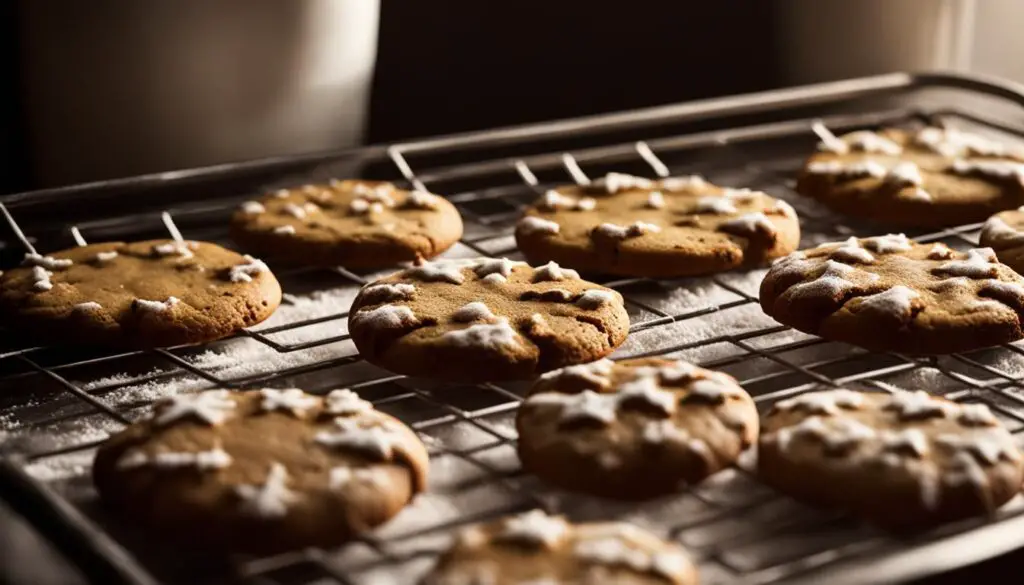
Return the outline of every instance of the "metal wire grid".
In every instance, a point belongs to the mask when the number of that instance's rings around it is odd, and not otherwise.
[[[563,499],[521,472],[514,460],[515,434],[508,425],[521,399],[522,385],[479,384],[471,388],[444,388],[377,371],[370,378],[350,386],[381,409],[404,418],[427,442],[433,461],[447,460],[476,470],[476,476],[457,485],[431,486],[456,501],[468,503],[459,512],[402,532],[385,529],[337,551],[309,550],[256,559],[237,559],[235,571],[257,583],[364,583],[373,571],[428,564],[456,527],[537,506],[577,518],[621,516],[644,520],[644,506],[630,508],[578,498]],[[668,504],[679,514],[646,521],[691,547],[701,564],[705,582],[769,583],[855,556],[869,558],[873,552],[914,546],[830,513],[810,510],[758,484],[747,463],[681,493]],[[702,361],[704,366],[734,373],[762,409],[783,398],[818,388],[840,386],[892,390],[897,380],[927,370],[956,387],[944,393],[948,399],[987,402],[1019,437],[1024,429],[1024,376],[1001,368],[994,356],[1009,354],[1024,363],[1024,351],[1015,345],[963,355],[917,359],[895,354],[877,355],[808,336],[775,344],[772,339],[791,330],[774,324],[616,356],[687,355],[715,346],[725,346],[727,356]],[[0,364],[14,371],[0,378],[5,385],[29,384],[43,376],[87,408],[72,417],[96,412],[119,424],[129,424],[135,412],[106,403],[102,396],[123,387],[188,374],[217,387],[238,389],[279,384],[305,374],[345,368],[361,360],[355,353],[277,371],[225,378],[182,357],[175,348],[55,360],[41,347],[16,347],[0,352]],[[470,228],[460,244],[481,256],[513,255],[506,228],[543,186],[532,170],[556,154],[514,161],[487,161],[416,174],[400,148],[388,152],[402,176],[413,186],[421,189],[446,180],[514,171],[523,184],[501,185],[451,195]],[[641,279],[620,279],[604,283],[622,292],[634,321],[630,336],[686,325],[703,317],[757,306],[755,293],[724,277],[655,283]],[[755,177],[739,187],[769,188],[798,207],[804,224],[827,225],[835,235],[852,232],[830,214],[800,200],[786,185],[797,168],[792,165],[764,165],[728,142],[700,146],[699,152],[710,153],[718,168]],[[283,354],[349,340],[343,326],[347,311],[240,334]],[[157,359],[171,368],[101,386],[84,387],[63,373],[73,368],[108,363],[123,364],[140,358]],[[716,287],[732,298],[670,313],[649,299],[695,285]],[[297,343],[275,342],[273,334],[337,320],[339,334]],[[89,452],[99,440],[17,452],[28,465],[56,457]],[[915,236],[919,241],[943,241],[955,247],[975,246],[976,224]],[[830,120],[833,127],[919,119],[921,112],[899,112]],[[671,172],[647,143],[632,145],[634,159],[660,177]],[[773,125],[777,136],[798,136],[802,141],[813,140],[808,119]],[[500,507],[480,509],[472,504],[475,493],[498,490],[511,494]],[[436,439],[456,429],[475,434],[472,446],[453,448]],[[567,174],[579,184],[589,180],[572,154],[558,154]],[[333,272],[354,287],[364,285],[368,278],[339,267]],[[927,540],[977,525],[971,520],[921,538]],[[74,239],[82,245],[85,226],[70,227]],[[42,420],[31,430],[43,430],[53,422]],[[759,128],[752,136],[770,136],[769,128]],[[1019,512],[1016,508],[1000,512],[1002,518]],[[672,144],[690,146],[686,136]],[[622,151],[622,145],[603,147]]]

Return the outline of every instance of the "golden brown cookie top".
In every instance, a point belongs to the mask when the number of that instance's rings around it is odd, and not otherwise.
[[[820,144],[818,153],[809,158],[804,170],[806,175],[827,177],[836,182],[841,182],[849,189],[832,193],[837,197],[856,198],[870,191],[872,201],[879,202],[886,200],[932,205],[978,203],[1000,199],[1006,195],[1001,190],[984,184],[1013,185],[1019,193],[1024,172],[1024,151],[974,134],[957,130],[929,127],[914,132],[897,129],[885,129],[879,132],[857,131]],[[870,215],[873,210],[864,208],[862,215]],[[976,180],[965,182],[964,177]]]
[[[629,325],[620,293],[581,279],[576,271],[551,263],[536,268],[506,259],[481,258],[425,262],[365,286],[354,301],[349,319],[350,330],[359,350],[371,361],[383,359],[382,365],[396,371],[421,375],[439,375],[414,370],[421,365],[427,368],[458,368],[460,364],[421,364],[420,359],[435,351],[466,355],[466,361],[487,356],[505,364],[523,378],[553,367],[603,357],[624,340]]]
[[[761,440],[762,449],[769,447],[796,461],[822,461],[829,465],[846,468],[858,466],[889,470],[893,483],[908,475],[919,485],[921,502],[927,508],[937,508],[943,487],[968,483],[981,492],[988,490],[991,473],[1002,466],[1019,474],[1022,457],[1012,437],[985,405],[977,404],[961,405],[922,391],[909,392],[899,391],[893,394],[861,392],[840,389],[806,394],[778,402],[764,419]]]
[[[606,359],[544,373],[534,385],[522,406],[524,417],[530,412],[533,432],[568,434],[587,429],[614,427],[621,432],[603,433],[605,442],[613,443],[629,437],[651,442],[680,441],[687,443],[696,452],[708,452],[700,433],[691,437],[690,432],[701,431],[690,424],[706,425],[704,411],[715,411],[719,406],[724,425],[744,435],[756,435],[756,421],[730,411],[730,406],[741,404],[752,406],[752,400],[730,375],[697,367],[685,361],[659,358],[643,358],[616,362]],[[582,433],[581,441],[600,440],[591,433]]]
[[[283,189],[242,204],[232,219],[232,235],[247,247],[290,258],[298,262],[321,263],[337,262],[354,267],[385,266],[414,259],[417,255],[431,257],[445,250],[462,236],[462,222],[457,210],[444,198],[427,192],[402,190],[387,181],[333,180],[328,184],[310,184],[290,189]]]
[[[320,229],[337,234],[375,233],[385,231],[417,231],[432,216],[443,210],[454,209],[445,199],[427,192],[402,190],[387,182],[355,180],[332,181],[328,184],[310,184],[290,189],[282,189],[256,200],[243,203],[235,215],[233,221],[245,224],[252,229],[264,229],[284,235],[298,228]]]
[[[101,447],[97,460],[97,473],[117,482],[141,482],[150,477],[183,491],[172,497],[198,505],[218,503],[224,516],[270,520],[332,509],[328,502],[347,494],[357,500],[361,491],[398,489],[391,482],[410,482],[418,492],[426,488],[427,453],[413,432],[397,420],[381,412],[349,390],[336,390],[323,397],[307,394],[298,389],[241,391],[215,390],[177,396],[158,404],[152,415],[115,436]]]
[[[708,246],[727,245],[773,247],[779,237],[779,231],[796,229],[796,214],[788,204],[761,192],[715,186],[696,176],[653,180],[617,173],[610,174],[588,186],[566,186],[550,190],[528,210],[517,226],[517,238],[551,238],[566,245],[597,249],[623,247],[662,249],[678,246],[680,238],[701,238]]]
[[[27,254],[23,265],[0,276],[0,307],[13,318],[30,320],[42,329],[46,322],[60,321],[63,333],[75,338],[95,337],[92,342],[160,345],[214,339],[266,319],[279,303],[281,291],[275,278],[263,261],[206,242],[163,240],[129,243],[114,242],[94,244],[61,251],[48,255]]]
[[[799,303],[841,298],[843,310],[891,323],[908,324],[913,318],[936,318],[942,315],[952,320],[977,312],[995,312],[1014,318],[1019,310],[1024,310],[1024,279],[999,262],[990,248],[977,248],[963,252],[955,251],[943,244],[918,244],[900,234],[890,235],[824,244],[816,248],[795,253],[777,261],[766,276],[765,285],[772,297]]]
[[[615,362],[605,359],[587,364],[567,367],[541,376],[521,406],[517,416],[518,448],[524,468],[545,480],[568,489],[623,499],[642,499],[673,492],[686,483],[694,483],[735,462],[738,456],[757,437],[758,415],[752,399],[726,374],[702,369],[684,361],[659,358],[642,358]]]
[[[450,550],[445,553],[433,571],[423,581],[423,585],[452,585],[456,583],[483,582],[499,585],[510,585],[528,582],[542,582],[557,585],[586,582],[616,583],[623,585],[694,585],[697,581],[696,569],[684,550],[632,525],[621,523],[571,524],[561,517],[547,515],[539,509],[490,523],[465,529]]]
[[[990,247],[958,252],[941,243],[919,245],[900,234],[825,243],[817,248],[796,252],[774,263],[761,285],[761,303],[766,313],[801,330],[875,349],[921,353],[947,353],[1007,342],[1021,337],[1020,315],[1024,313],[1024,279],[998,261]]]

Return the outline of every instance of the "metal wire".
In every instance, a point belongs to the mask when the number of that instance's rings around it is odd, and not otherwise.
[[[779,335],[793,335],[790,329],[772,323],[676,343],[666,331],[701,323],[702,318],[757,309],[758,299],[726,274],[711,278],[654,282],[633,277],[604,282],[622,293],[634,318],[629,337],[656,336],[660,341],[648,349],[620,353],[617,357],[696,354],[717,347],[725,348],[717,358],[699,360],[704,366],[733,372],[762,409],[778,400],[818,388],[844,386],[892,391],[900,379],[919,374],[935,375],[955,388],[943,394],[950,398],[988,404],[1018,435],[1024,427],[1024,379],[1000,366],[992,354],[1024,360],[1024,351],[1014,345],[970,354],[923,359],[891,354],[880,355],[806,336],[774,342]],[[515,448],[515,437],[504,424],[519,406],[521,387],[486,383],[452,392],[423,386],[419,381],[378,372],[351,387],[384,411],[414,413],[410,426],[425,440],[433,459],[460,462],[480,472],[476,478],[438,489],[458,502],[479,490],[504,490],[510,497],[500,509],[467,509],[404,533],[370,534],[339,551],[304,551],[240,561],[238,574],[254,583],[360,583],[365,571],[428,562],[442,546],[415,546],[424,536],[443,535],[469,523],[536,506],[563,513],[572,507],[516,468],[503,468],[490,461],[493,454]],[[872,531],[838,515],[811,511],[760,485],[746,464],[682,492],[677,499],[685,512],[656,519],[660,530],[690,546],[700,563],[707,582],[771,583],[840,561],[912,545]],[[353,352],[263,373],[226,375],[189,359],[184,347],[103,355],[54,354],[41,347],[18,347],[0,351],[0,366],[18,364],[14,371],[0,369],[0,384],[23,387],[43,376],[82,409],[71,417],[101,416],[120,426],[134,418],[132,410],[104,398],[135,385],[186,377],[208,386],[238,389],[270,385],[289,385],[296,376],[356,365],[362,359]],[[468,226],[480,226],[460,243],[479,255],[498,256],[516,253],[507,239],[522,208],[545,189],[535,167],[561,166],[569,179],[583,186],[592,181],[578,163],[582,156],[600,166],[610,162],[591,152],[551,153],[505,161],[485,161],[434,170],[420,177],[398,148],[387,151],[398,172],[413,188],[426,190],[428,184],[443,192],[444,182],[465,177],[493,177],[490,187],[451,195]],[[611,157],[611,162],[644,165],[663,178],[672,170],[653,150],[671,154],[681,149],[710,156],[720,174],[743,173],[743,186],[766,189],[796,205],[805,224],[835,233],[853,233],[839,218],[803,201],[789,188],[797,158],[787,166],[771,165],[745,151],[742,144],[712,136],[696,147],[691,138],[598,146],[597,153],[631,153],[632,159]],[[283,355],[351,340],[341,327],[349,312],[340,312],[238,334]],[[74,380],[77,370],[102,367],[122,369],[143,359],[160,367],[100,386]],[[18,449],[28,463],[87,452],[99,443],[91,437],[78,443]],[[813,145],[812,119],[782,122],[773,131],[751,136],[754,142],[782,136]],[[912,235],[920,241],[943,241],[955,247],[974,246],[977,225]],[[664,298],[695,287],[712,287],[726,297],[673,310]],[[338,334],[291,342],[274,339],[280,334],[334,321],[339,322]],[[434,438],[456,430],[477,435],[476,444],[456,448]],[[340,267],[332,272],[354,288],[367,283],[365,277]],[[160,216],[175,240],[184,239],[168,211]],[[5,208],[3,213],[28,250],[35,251]],[[55,427],[54,421],[43,419],[29,430],[42,433]],[[358,560],[337,560],[353,547],[364,547]],[[919,118],[919,113],[903,112],[901,120],[907,123]],[[967,522],[944,530],[967,530],[974,524]],[[85,243],[77,226],[72,231],[79,246]],[[859,125],[876,119],[876,115],[854,119]],[[503,182],[509,175],[519,177],[519,184]]]

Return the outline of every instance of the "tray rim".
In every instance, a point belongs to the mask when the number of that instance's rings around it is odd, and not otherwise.
[[[899,72],[711,98],[650,107],[429,137],[391,143],[382,143],[310,153],[260,158],[40,189],[0,195],[0,203],[13,206],[54,202],[62,197],[110,188],[139,187],[215,177],[244,169],[264,170],[296,164],[325,162],[334,159],[356,156],[386,156],[393,151],[402,154],[423,153],[446,149],[477,148],[540,139],[570,132],[583,135],[672,121],[681,122],[705,116],[739,115],[802,105],[823,105],[843,99],[932,88],[960,89],[1000,97],[1024,107],[1024,85],[994,76],[971,73],[937,71],[915,73]]]

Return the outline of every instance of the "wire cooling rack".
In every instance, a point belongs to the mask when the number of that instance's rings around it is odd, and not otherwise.
[[[0,329],[0,484],[54,543],[97,581],[107,583],[213,583],[239,580],[259,584],[415,583],[460,526],[539,506],[576,520],[625,519],[681,542],[695,555],[705,584],[798,582],[879,583],[940,571],[1024,545],[1024,513],[1019,497],[992,518],[966,521],[908,539],[892,537],[836,513],[808,508],[758,483],[750,459],[672,497],[639,504],[623,504],[555,491],[518,468],[513,420],[526,384],[449,385],[396,376],[363,362],[348,339],[346,312],[359,287],[377,276],[344,269],[314,270],[274,266],[287,294],[272,320],[225,340],[203,346],[123,352],[26,346],[20,332]],[[1024,105],[1024,98],[1012,87],[966,78],[895,75],[601,117],[365,149],[334,155],[263,161],[15,196],[4,199],[11,218],[0,255],[9,265],[32,245],[44,253],[86,241],[176,236],[226,243],[226,220],[237,203],[264,190],[336,176],[392,179],[449,196],[466,220],[465,236],[447,255],[519,258],[511,231],[522,210],[550,185],[586,181],[611,170],[654,177],[698,173],[718,184],[763,190],[792,204],[800,213],[804,246],[850,236],[884,233],[884,229],[837,216],[792,192],[794,173],[818,141],[811,129],[817,119],[837,133],[883,125],[948,124],[1019,139],[1022,131],[981,115],[994,113],[985,100],[1003,97]],[[154,400],[174,393],[213,388],[297,387],[319,394],[344,385],[411,425],[427,444],[431,455],[431,487],[387,526],[336,550],[308,550],[261,558],[211,559],[161,548],[158,538],[108,516],[98,502],[88,473],[95,448],[105,437],[145,413]],[[1015,345],[929,359],[869,352],[795,332],[762,314],[756,296],[763,269],[681,280],[595,279],[623,293],[632,322],[629,338],[613,357],[676,356],[735,375],[763,410],[779,399],[812,390],[839,386],[869,390],[924,389],[954,400],[987,403],[1018,438],[1024,428],[1024,349]],[[977,245],[978,224],[909,236],[962,249]]]

